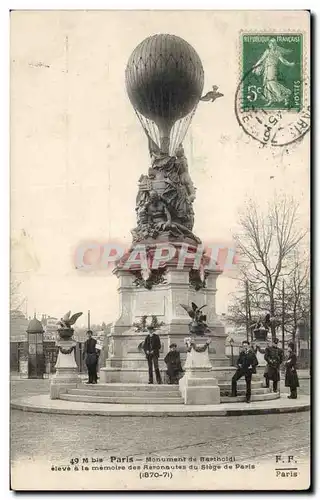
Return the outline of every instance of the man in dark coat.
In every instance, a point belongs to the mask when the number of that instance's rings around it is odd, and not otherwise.
[[[157,382],[159,384],[163,383],[162,382],[158,363],[159,353],[161,346],[160,337],[155,333],[153,327],[148,327],[148,334],[145,339],[143,346],[144,351],[148,362],[149,376],[149,384],[153,384],[153,365],[155,373]]]
[[[289,342],[288,347],[288,358],[285,364],[286,368],[285,377],[285,386],[290,388],[290,395],[287,397],[290,399],[297,399],[297,389],[299,386],[299,381],[296,367],[297,363],[297,359],[296,355],[294,351],[294,344]]]
[[[268,366],[267,364],[265,365],[264,376],[266,385],[264,386],[267,388],[269,388],[270,383],[268,373]],[[267,353],[271,346],[271,342],[269,341],[267,341],[267,345],[266,346],[264,355],[264,359],[266,359],[266,357]]]
[[[179,379],[182,375],[183,371],[181,364],[180,354],[177,350],[177,344],[173,343],[169,346],[170,350],[165,357],[164,360],[167,366],[167,373],[169,380],[169,384],[178,384]]]
[[[273,392],[277,392],[278,387],[278,383],[280,379],[280,366],[283,361],[284,354],[282,349],[278,348],[278,338],[273,339],[271,347],[267,348],[265,354],[264,358],[267,363],[267,372],[266,385],[268,388],[271,380],[273,381]]]
[[[256,356],[253,350],[249,348],[249,342],[243,340],[242,345],[242,349],[239,356],[236,364],[237,368],[235,373],[232,378],[232,397],[237,397],[237,380],[244,376],[246,383],[246,402],[249,403],[251,396],[251,384],[252,374],[256,372],[256,366],[258,365],[258,361]]]
[[[97,341],[92,336],[92,331],[88,329],[87,334],[87,340],[85,341],[83,354],[84,356],[88,372],[88,379],[87,384],[97,384],[97,368],[99,355],[100,351],[96,347]]]

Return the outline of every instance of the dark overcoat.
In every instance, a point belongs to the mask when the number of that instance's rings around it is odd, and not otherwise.
[[[167,370],[169,375],[173,375],[179,373],[183,371],[181,364],[180,353],[177,351],[169,351],[165,357],[164,360],[167,366]]]
[[[291,389],[295,389],[300,386],[299,385],[299,381],[296,367],[297,363],[297,358],[295,353],[291,353],[288,358],[286,362],[285,381],[285,385],[286,387],[290,387]]]
[[[280,379],[280,366],[283,360],[283,350],[275,346],[272,346],[268,348],[267,347],[264,358],[267,363],[268,366],[267,371],[268,378],[273,381],[279,381]]]
[[[85,362],[88,368],[89,367],[94,366],[98,361],[98,355],[96,349],[96,343],[97,343],[96,339],[92,338],[88,339],[87,339],[84,345],[84,348]]]

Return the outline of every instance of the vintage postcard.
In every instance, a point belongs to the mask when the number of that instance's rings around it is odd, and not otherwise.
[[[310,13],[306,11],[58,11],[16,11],[11,12],[10,66],[11,76],[11,290],[10,323],[11,431],[11,489],[20,490],[194,490],[198,491],[243,490],[308,490],[310,486],[310,231]]]

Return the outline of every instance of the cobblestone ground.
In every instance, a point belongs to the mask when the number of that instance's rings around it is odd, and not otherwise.
[[[73,457],[94,456],[103,457],[113,454],[143,456],[151,454],[156,456],[185,455],[235,456],[237,460],[257,459],[262,461],[274,458],[276,454],[283,453],[294,454],[301,460],[306,460],[309,454],[310,436],[310,419],[309,412],[267,415],[248,415],[233,417],[112,417],[59,415],[23,412],[14,409],[11,413],[11,457],[13,461],[21,459],[29,460],[44,457],[50,462],[68,461]],[[49,392],[49,380],[34,381],[21,380],[11,382],[11,398]],[[301,380],[300,393],[309,393],[309,382]]]

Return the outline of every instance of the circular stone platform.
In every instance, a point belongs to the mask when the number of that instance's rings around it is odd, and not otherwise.
[[[310,410],[310,397],[305,395],[300,396],[297,400],[288,399],[286,394],[275,400],[258,401],[254,402],[246,403],[239,402],[235,403],[222,403],[218,405],[191,405],[177,404],[173,405],[163,404],[151,404],[147,406],[139,404],[112,404],[98,403],[72,402],[64,400],[51,400],[48,394],[25,397],[12,401],[11,406],[12,409],[41,413],[69,414],[76,415],[124,416],[137,416],[141,417],[168,416],[179,417],[186,416],[233,416],[249,414],[260,414],[287,413],[305,411]]]

